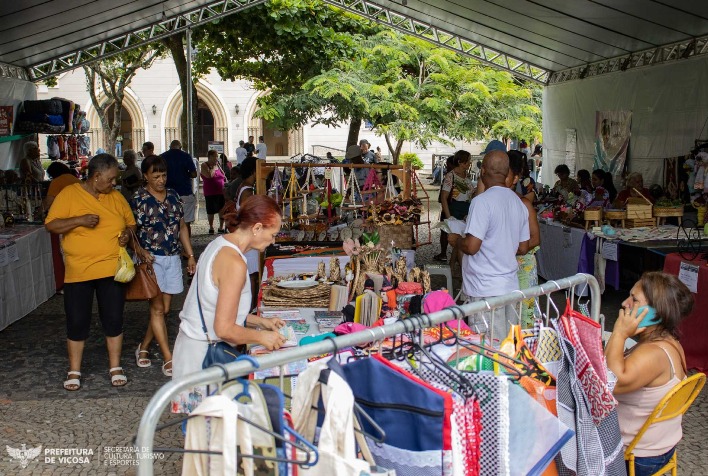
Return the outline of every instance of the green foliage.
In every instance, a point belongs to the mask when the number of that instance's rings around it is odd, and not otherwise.
[[[240,14],[231,15],[195,30],[193,40],[198,53],[194,63],[195,72],[203,74],[214,68],[224,80],[246,79],[254,82],[255,88],[278,95],[286,95],[298,91],[307,80],[333,67],[340,59],[353,57],[363,37],[379,31],[381,27],[362,18],[327,5],[321,0],[271,0],[265,3],[255,6]]]
[[[495,137],[524,137],[530,139],[540,138],[540,90],[534,85],[521,83],[508,73],[482,66],[475,60],[461,56],[452,51],[437,47],[426,41],[386,30],[362,40],[356,56],[343,58],[331,69],[324,71],[305,82],[300,90],[283,94],[273,93],[261,103],[260,116],[288,128],[303,125],[310,121],[333,126],[357,118],[366,118],[371,121],[377,134],[385,137],[394,162],[398,162],[403,142],[410,141],[424,148],[434,141],[451,144],[449,139],[470,140]]]
[[[424,165],[420,158],[419,158],[417,154],[408,152],[400,155],[399,162],[402,164],[410,163],[413,168],[418,169],[423,169]]]

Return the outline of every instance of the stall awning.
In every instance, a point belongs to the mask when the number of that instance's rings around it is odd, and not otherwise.
[[[399,0],[393,1],[325,0],[331,4],[472,56],[523,77],[544,83],[553,83],[708,54],[708,2],[704,0]],[[57,1],[35,0],[3,1],[0,10],[0,61],[24,69],[31,79],[37,80],[157,38],[182,31],[186,28],[241,11],[265,0],[67,0]]]

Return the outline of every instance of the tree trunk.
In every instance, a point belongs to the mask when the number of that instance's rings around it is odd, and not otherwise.
[[[188,150],[192,150],[196,153],[197,147],[190,148],[187,126],[187,114],[188,74],[186,57],[183,42],[183,35],[173,35],[161,40],[168,48],[172,56],[179,79],[182,99],[182,111],[180,123],[180,137],[184,149]],[[197,107],[198,101],[196,89],[193,82],[192,89],[192,110],[193,124],[196,125],[197,121]],[[169,143],[165,145],[169,148]]]
[[[362,120],[361,118],[352,118],[349,126],[349,130],[347,140],[347,148],[352,145],[358,144],[359,132],[361,128]]]
[[[398,140],[395,150],[393,158],[393,162],[394,164],[398,164],[404,142],[403,140]]]

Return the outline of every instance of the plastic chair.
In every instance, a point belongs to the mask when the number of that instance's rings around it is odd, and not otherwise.
[[[447,283],[447,289],[452,296],[453,292],[453,284],[451,268],[449,265],[435,264],[425,264],[424,269],[431,275],[442,275],[446,277]]]
[[[706,375],[702,373],[697,373],[692,376],[687,378],[670,390],[654,409],[627,448],[624,453],[625,462],[628,460],[629,476],[635,476],[635,471],[634,464],[635,460],[634,449],[648,428],[653,424],[671,419],[685,414],[688,409],[692,404],[704,386],[706,381]],[[673,455],[667,464],[654,474],[657,475],[662,475],[670,470],[673,476],[677,476],[677,450]]]

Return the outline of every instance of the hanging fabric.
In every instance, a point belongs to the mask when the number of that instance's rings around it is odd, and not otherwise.
[[[299,474],[305,476],[358,476],[371,472],[371,463],[357,457],[356,446],[354,408],[354,397],[351,389],[344,379],[334,372],[329,372],[326,382],[321,381],[322,371],[327,369],[327,362],[320,361],[311,365],[298,376],[298,383],[293,398],[292,406],[295,429],[307,439],[316,443],[319,454],[319,460],[315,466],[299,470]],[[321,398],[324,411],[324,417],[317,433],[318,415],[317,409]]]
[[[555,458],[560,475],[595,476],[622,476],[627,474],[623,457],[622,442],[616,409],[600,422],[600,426],[595,426],[590,409],[590,404],[582,390],[582,386],[575,371],[576,365],[576,349],[562,331],[563,325],[559,320],[553,320],[553,325],[560,338],[559,342],[563,355],[557,378],[558,399],[557,400],[558,416],[561,422],[573,430],[576,435],[561,449],[561,453]]]

